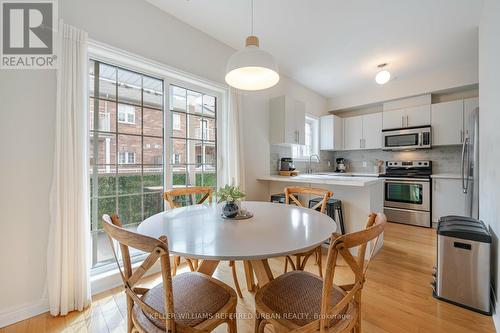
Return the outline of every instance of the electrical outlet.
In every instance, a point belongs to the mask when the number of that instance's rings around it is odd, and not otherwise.
[[[367,162],[365,161],[363,161],[362,165],[364,166],[362,167],[367,167]]]

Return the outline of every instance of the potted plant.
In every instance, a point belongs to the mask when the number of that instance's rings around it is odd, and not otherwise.
[[[239,212],[239,206],[237,203],[237,201],[242,199],[247,195],[240,190],[239,186],[231,185],[226,185],[220,188],[217,192],[217,196],[220,197],[218,203],[225,202],[222,212],[226,218],[233,218],[237,216]]]

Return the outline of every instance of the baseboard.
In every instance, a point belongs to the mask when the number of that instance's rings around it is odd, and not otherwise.
[[[49,310],[48,303],[48,299],[42,299],[32,303],[28,303],[12,308],[0,312],[0,328],[10,325],[15,323],[38,315],[46,312]]]

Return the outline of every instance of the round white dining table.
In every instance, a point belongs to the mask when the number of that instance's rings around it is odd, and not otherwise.
[[[144,220],[138,227],[137,232],[151,237],[158,238],[163,235],[167,237],[169,249],[172,254],[202,260],[197,270],[205,274],[212,275],[221,260],[244,261],[248,290],[254,290],[253,271],[257,278],[259,286],[263,286],[273,278],[267,259],[311,250],[320,245],[336,231],[336,223],[328,216],[315,210],[296,206],[265,202],[243,201],[242,208],[253,214],[252,218],[241,220],[223,219],[222,214],[222,204],[202,204],[183,207],[159,213]]]

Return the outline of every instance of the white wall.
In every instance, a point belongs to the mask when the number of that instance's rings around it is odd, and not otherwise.
[[[468,66],[441,68],[431,71],[422,73],[408,79],[403,77],[394,79],[385,85],[381,86],[373,82],[372,88],[338,96],[334,96],[328,100],[328,110],[332,111],[368,105],[396,99],[419,95],[437,91],[477,84],[478,82],[478,68],[477,63],[472,63]]]
[[[6,311],[12,315],[21,315],[27,306],[30,311],[40,311],[45,305],[44,296],[46,269],[46,246],[48,235],[49,216],[48,209],[48,198],[52,176],[52,165],[55,115],[55,71],[39,70],[0,70],[0,145],[1,162],[0,167],[0,219],[2,229],[0,233],[0,295],[0,328]]]
[[[0,124],[1,187],[0,192],[1,199],[0,266],[3,273],[0,278],[0,325],[44,311],[46,304],[44,293],[46,282],[46,250],[49,224],[48,197],[52,175],[55,107],[55,71],[0,71],[0,110],[2,117]],[[208,79],[223,83],[227,58],[235,51],[226,45],[174,18],[142,0],[59,0],[60,17],[66,22],[88,31],[90,38]],[[283,76],[279,86],[263,92],[247,93],[243,98],[245,126],[249,129],[245,138],[245,158],[247,166],[247,186],[250,198],[259,198],[259,184],[254,180],[257,175],[269,174],[268,113],[268,97],[289,94],[306,103],[307,113],[326,114],[326,99]]]
[[[500,32],[500,0],[485,0],[479,33],[479,85],[480,107],[480,212],[480,219],[489,224],[495,236],[493,256],[494,278],[493,282],[496,286],[496,297],[500,298],[499,292],[500,282],[498,274],[498,267],[500,267],[500,259],[498,241],[500,234],[500,150],[498,146],[500,139],[500,132],[498,128],[500,121],[500,44],[499,40]],[[498,331],[500,327],[500,305],[497,300],[496,307],[496,313],[493,317]]]

